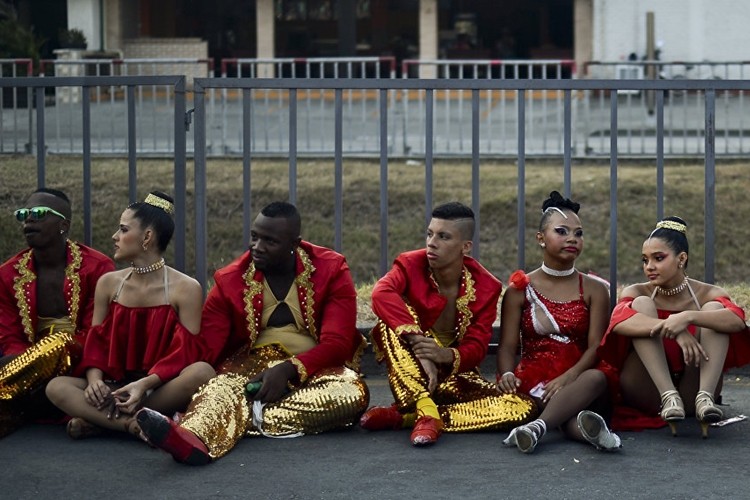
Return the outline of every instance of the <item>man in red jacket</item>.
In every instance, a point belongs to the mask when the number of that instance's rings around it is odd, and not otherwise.
[[[196,394],[179,426],[159,413],[144,408],[138,414],[138,422],[151,443],[169,452],[178,461],[194,465],[205,464],[226,454],[244,435],[291,436],[316,433],[352,425],[367,407],[370,393],[355,370],[365,345],[364,338],[356,331],[356,294],[350,272],[343,256],[334,251],[300,240],[300,214],[292,204],[275,201],[262,209],[252,225],[250,250],[215,274],[215,283],[204,306],[201,330],[209,349],[208,360],[218,367],[218,375]]]
[[[503,395],[479,374],[479,366],[487,353],[502,283],[470,256],[475,225],[473,210],[459,203],[451,202],[434,208],[426,237],[426,249],[403,253],[397,257],[392,268],[374,287],[371,307],[380,320],[372,332],[377,357],[387,361],[389,382],[396,402],[390,407],[372,407],[361,417],[360,426],[370,430],[394,429],[413,426],[411,441],[416,447],[434,444],[443,431],[452,432],[510,429],[533,417],[536,411],[533,401],[522,395]]]
[[[66,374],[78,359],[83,345],[83,338],[92,321],[95,287],[100,276],[115,269],[113,261],[102,253],[68,239],[71,215],[71,206],[68,197],[59,190],[42,188],[29,195],[24,207],[15,211],[15,217],[21,224],[28,248],[11,258],[0,266],[0,376],[0,437],[11,432],[27,417],[47,417],[54,407],[46,405],[43,387],[54,376]]]

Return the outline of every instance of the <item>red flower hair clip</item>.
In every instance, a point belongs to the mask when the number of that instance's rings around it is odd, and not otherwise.
[[[519,290],[524,290],[528,285],[530,281],[529,278],[523,270],[517,270],[510,275],[509,282],[509,286],[515,288]]]

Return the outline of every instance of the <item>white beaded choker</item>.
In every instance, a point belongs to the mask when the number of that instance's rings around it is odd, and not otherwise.
[[[565,270],[556,270],[549,267],[543,262],[542,263],[541,268],[543,272],[551,276],[562,277],[570,276],[576,271],[575,267]]]
[[[668,296],[672,296],[676,295],[680,293],[686,289],[688,285],[688,279],[686,275],[684,281],[679,285],[675,287],[667,289],[663,288],[659,286],[656,287],[657,292],[663,295]]]
[[[152,264],[145,266],[136,266],[131,263],[132,271],[138,274],[145,274],[153,272],[162,268],[165,266],[165,261],[163,257],[160,260]]]

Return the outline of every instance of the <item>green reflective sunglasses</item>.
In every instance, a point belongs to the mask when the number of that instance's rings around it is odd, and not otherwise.
[[[49,207],[41,206],[29,208],[23,208],[15,210],[14,215],[18,222],[23,222],[30,218],[32,220],[37,221],[45,218],[50,213],[66,220],[65,216],[59,212]]]

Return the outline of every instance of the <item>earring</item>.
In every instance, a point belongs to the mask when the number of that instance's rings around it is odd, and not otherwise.
[[[678,268],[681,269],[683,268],[683,264],[681,261],[678,265]]]
[[[144,242],[144,244],[142,246],[144,252],[146,252],[148,247],[147,246]]]
[[[541,248],[546,248],[546,244],[544,243],[540,243]]]
[[[61,229],[60,232],[61,235],[64,234],[64,230]]]

